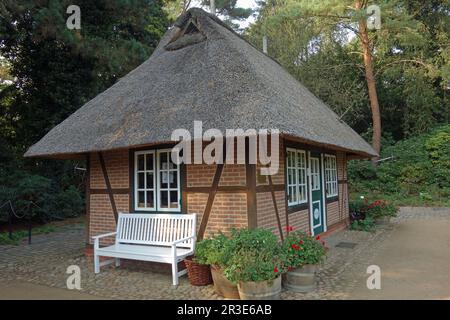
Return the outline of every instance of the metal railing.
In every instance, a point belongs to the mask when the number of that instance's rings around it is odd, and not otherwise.
[[[8,200],[0,206],[0,210],[1,210],[9,205],[8,220],[8,231],[9,237],[12,241],[13,237],[13,218],[20,219],[18,220],[23,219],[27,216],[28,216],[28,244],[31,244],[32,232],[32,223],[31,214],[24,214],[20,216],[18,215],[14,209],[14,207],[11,200]],[[30,206],[29,206],[27,211],[29,211],[31,204],[32,204],[36,205],[32,202],[30,202]]]

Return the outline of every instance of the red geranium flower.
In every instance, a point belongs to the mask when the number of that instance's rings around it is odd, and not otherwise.
[[[303,243],[302,239],[301,241],[300,239],[299,244],[302,245]]]
[[[274,273],[278,273],[278,271],[279,271],[277,267],[274,268]]]
[[[316,238],[316,240],[320,240],[320,236],[318,235]]]
[[[286,231],[291,232],[293,231],[293,227],[288,225],[285,227]]]

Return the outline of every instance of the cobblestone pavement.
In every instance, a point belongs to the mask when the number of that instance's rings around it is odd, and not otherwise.
[[[100,274],[94,275],[92,261],[84,256],[84,226],[78,224],[63,227],[57,231],[46,235],[35,236],[31,245],[25,243],[17,246],[0,246],[0,282],[19,281],[66,289],[66,268],[71,265],[78,265],[81,269],[81,285],[83,293],[114,299],[221,299],[214,292],[212,286],[200,287],[190,286],[186,276],[180,278],[180,285],[175,289],[171,284],[170,269],[159,269],[143,267],[139,265],[124,263],[122,267],[116,268],[112,266],[103,267]],[[313,292],[304,294],[282,291],[282,299],[348,299],[354,288],[367,278],[365,269],[382,243],[387,240],[404,219],[450,219],[450,208],[402,208],[398,216],[387,225],[380,226],[372,233],[344,230],[335,233],[326,238],[327,245],[330,249],[327,260],[320,269],[318,275],[318,288]],[[339,242],[357,243],[353,249],[336,247]]]

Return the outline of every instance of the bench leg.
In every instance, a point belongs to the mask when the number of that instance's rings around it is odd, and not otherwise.
[[[172,262],[172,271],[173,285],[176,286],[178,285],[178,265],[176,260]]]
[[[115,266],[118,267],[120,266],[120,258],[115,258]]]
[[[94,271],[96,274],[100,273],[100,260],[99,256],[94,254]]]

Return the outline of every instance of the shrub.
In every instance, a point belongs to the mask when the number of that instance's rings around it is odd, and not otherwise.
[[[226,266],[230,259],[232,255],[231,246],[231,239],[222,233],[220,233],[209,238],[202,240],[196,244],[195,256],[194,260],[199,263],[203,264],[212,265],[222,268]]]
[[[348,175],[350,191],[355,194],[364,194],[368,197],[373,198],[383,197],[402,205],[420,205],[429,204],[445,206],[449,203],[445,190],[450,188],[450,176],[448,172],[450,165],[450,125],[446,124],[432,129],[427,133],[421,134],[398,142],[392,145],[383,144],[380,158],[393,157],[395,158],[381,162],[376,168],[371,165],[370,161],[362,161],[358,160],[350,161],[348,167]]]
[[[212,241],[211,239],[204,239],[198,242],[197,241],[195,248],[195,252],[193,261],[200,264],[206,265],[210,264],[208,262],[208,257],[210,253],[211,249],[210,249]]]
[[[364,219],[358,220],[354,220],[351,224],[350,226],[351,230],[362,231],[370,232],[374,230],[375,226],[375,222],[373,218],[369,216],[368,216]]]
[[[224,274],[230,281],[235,282],[259,281],[272,280],[278,277],[285,269],[285,264],[277,237],[268,230],[264,229],[234,229],[232,233],[230,244],[230,249],[232,254],[224,270]]]
[[[291,232],[286,238],[283,243],[282,250],[286,258],[286,262],[289,268],[297,268],[309,264],[313,264],[311,265],[322,263],[326,256],[326,251],[325,242],[321,241],[319,235],[315,238],[303,232]]]
[[[365,210],[366,216],[369,216],[375,219],[378,218],[387,216],[390,217],[395,217],[397,212],[397,208],[393,205],[384,200],[377,200],[369,204]]]

